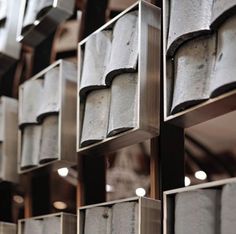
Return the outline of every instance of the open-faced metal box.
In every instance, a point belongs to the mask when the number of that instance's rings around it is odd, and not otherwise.
[[[94,152],[99,153],[110,152],[132,144],[138,143],[154,137],[159,134],[160,110],[160,57],[161,23],[161,12],[159,8],[142,0],[140,0],[93,33],[94,34],[101,32],[102,30],[111,29],[118,20],[127,13],[136,10],[138,11],[138,92],[136,101],[138,108],[136,119],[137,119],[137,126],[136,126],[130,130],[125,131],[114,136],[107,137],[102,141],[83,147],[80,146],[81,131],[83,120],[83,115],[82,100],[80,97],[79,88],[77,95],[78,99],[77,103],[78,107],[77,122],[77,151],[82,154],[88,154]],[[83,63],[83,56],[85,43],[90,39],[90,36],[79,43],[79,58],[78,87],[80,87],[81,76]]]
[[[111,207],[115,205],[115,204],[132,202],[137,203],[138,207],[138,232],[134,234],[160,234],[161,232],[161,203],[160,201],[147,198],[143,197],[135,197],[133,198],[125,199],[93,205],[85,206],[78,209],[78,230],[77,234],[84,234],[85,217],[85,213],[87,209],[89,209],[97,207]]]
[[[59,60],[54,63],[36,75],[26,82],[38,79],[44,79],[44,75],[50,70],[56,67],[60,68],[59,69],[59,110],[56,114],[58,115],[58,159],[49,162],[38,164],[38,166],[23,170],[20,166],[22,145],[22,130],[27,123],[19,126],[18,141],[18,169],[19,173],[23,173],[29,171],[48,165],[52,165],[54,170],[65,166],[73,166],[77,164],[76,141],[76,105],[77,75],[77,65],[63,60]],[[22,116],[23,112],[23,100],[22,96],[25,83],[20,86],[19,91],[19,116]],[[58,88],[56,85],[54,89]]]
[[[219,29],[219,23],[234,15],[235,3],[232,1],[227,2],[223,1],[208,1],[204,3],[193,1],[195,0],[186,1],[180,6],[179,2],[175,0],[162,0],[163,9],[162,21],[163,23],[163,38],[162,36],[163,46],[162,56],[163,62],[163,86],[164,94],[163,98],[164,102],[164,121],[174,125],[187,128],[232,111],[236,109],[236,104],[235,100],[236,96],[236,90],[234,89],[228,92],[222,94],[216,97],[214,97],[174,114],[170,114],[170,109],[173,92],[170,90],[174,82],[173,77],[175,72],[173,62],[174,53],[178,50],[178,48],[197,37],[212,35]],[[171,9],[174,9],[175,6],[175,14],[174,18],[179,20],[173,20],[172,31],[171,35],[173,35],[169,43],[168,40],[168,36],[170,33]],[[197,6],[193,4],[200,4],[203,9],[196,11]],[[212,4],[217,4],[213,10]],[[215,15],[211,13],[215,10]]]
[[[24,233],[25,223],[26,221],[35,220],[42,221],[42,222],[47,219],[54,218],[59,218],[60,228],[60,234],[76,234],[77,230],[76,217],[76,215],[66,213],[60,212],[62,213],[58,213],[40,216],[30,218],[26,219],[22,219],[18,220],[18,234],[22,234]]]
[[[163,201],[163,234],[174,234],[175,216],[175,196],[180,193],[184,193],[190,191],[195,191],[203,189],[217,189],[221,190],[223,186],[228,184],[235,183],[236,183],[236,179],[234,178],[229,178],[231,179],[227,179],[206,183],[177,189],[166,191],[164,192]]]

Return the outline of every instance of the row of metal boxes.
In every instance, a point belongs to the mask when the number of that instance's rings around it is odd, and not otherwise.
[[[235,216],[234,218],[235,209],[236,179],[232,178],[223,180],[164,192],[163,205],[163,219],[161,213],[161,205],[160,201],[142,197],[137,197],[109,202],[81,207],[78,210],[77,216],[65,213],[58,213],[24,219],[18,221],[18,234],[38,233],[36,234],[47,233],[68,234],[113,233],[123,233],[146,234],[162,233],[167,234],[190,233],[215,233],[220,230],[223,233],[234,233],[235,227]],[[16,232],[16,225],[4,223],[0,223],[0,230],[7,230],[4,234],[8,233],[12,234]],[[163,223],[163,231],[161,228]]]
[[[156,7],[144,1],[140,1],[135,4],[98,30],[79,44],[79,70],[77,75],[77,67],[75,64],[62,60],[56,62],[33,77],[21,85],[19,89],[19,105],[14,107],[14,111],[18,114],[18,119],[11,120],[15,123],[5,123],[7,130],[14,132],[14,142],[18,142],[18,149],[15,148],[17,144],[13,143],[6,144],[7,147],[12,147],[18,151],[18,160],[14,154],[8,157],[12,159],[11,165],[13,172],[16,167],[19,173],[27,172],[50,164],[55,170],[64,166],[75,166],[77,163],[77,152],[80,154],[89,154],[93,152],[110,152],[135,143],[138,143],[158,135],[159,129],[159,105],[160,41],[160,10]],[[102,139],[96,140],[85,146],[81,145],[81,138],[82,130],[91,128],[90,123],[97,120],[99,116],[91,112],[92,120],[88,121],[88,125],[83,126],[85,119],[84,114],[86,107],[86,99],[89,98],[82,96],[80,91],[83,68],[87,62],[84,59],[85,49],[89,40],[95,36],[110,30],[115,34],[115,28],[121,28],[118,30],[125,30],[125,20],[133,20],[135,27],[135,33],[131,32],[131,38],[125,38],[131,43],[122,40],[117,42],[124,45],[130,44],[134,47],[125,46],[120,55],[129,55],[131,49],[136,48],[133,56],[134,66],[133,70],[122,67],[121,63],[118,59],[113,77],[109,77],[110,80],[106,87],[95,87],[90,93],[103,91],[105,89],[109,92],[114,92],[116,96],[119,96],[121,90],[119,85],[123,85],[123,82],[128,82],[127,89],[124,94],[127,99],[122,99],[119,104],[120,107],[125,106],[132,110],[125,117],[123,110],[115,107],[106,114],[115,116],[118,120],[122,119],[122,124],[126,126],[130,119],[135,120],[129,125],[114,131],[112,135],[107,136]],[[18,120],[18,138],[17,140],[15,124]],[[130,76],[135,76],[133,84],[129,83],[131,79]],[[94,103],[89,103],[91,106],[100,101],[95,99]],[[2,100],[11,100],[8,98],[2,98]],[[135,38],[132,38],[132,34],[136,34]],[[99,129],[91,129],[95,132]],[[13,182],[18,181],[15,177]],[[4,111],[7,113],[11,109]],[[86,66],[90,66],[89,62]],[[101,127],[97,124],[97,128]]]
[[[30,234],[34,233],[41,234],[51,233],[60,234],[79,234],[102,233],[123,233],[148,234],[161,233],[161,212],[160,202],[158,201],[146,198],[137,197],[133,198],[110,202],[82,207],[78,209],[78,217],[75,215],[64,213],[59,213],[48,215],[35,217],[27,219],[18,220],[18,234]]]

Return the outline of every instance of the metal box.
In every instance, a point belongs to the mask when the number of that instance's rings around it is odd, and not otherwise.
[[[138,107],[137,116],[137,126],[130,130],[118,134],[114,136],[107,137],[102,141],[83,147],[80,146],[81,130],[83,118],[83,102],[78,91],[78,99],[77,103],[78,107],[77,120],[77,151],[82,154],[89,154],[93,152],[100,153],[114,151],[123,147],[149,139],[158,135],[159,134],[160,110],[160,53],[161,25],[161,12],[159,8],[147,2],[140,0],[93,33],[92,36],[104,30],[112,28],[116,21],[129,12],[134,10],[138,10],[138,88],[136,102]],[[80,83],[82,70],[84,46],[91,36],[90,36],[79,43],[79,58],[78,87],[80,87]]]
[[[0,232],[6,234],[15,234],[17,230],[17,225],[13,223],[4,222],[0,222]]]
[[[183,110],[178,112],[179,113],[172,114],[169,112],[172,96],[171,87],[174,81],[173,74],[175,74],[173,62],[176,51],[177,48],[172,52],[168,52],[168,39],[170,15],[170,0],[162,0],[163,6],[163,35],[162,39],[163,43],[163,52],[162,50],[163,58],[163,89],[164,93],[163,97],[164,113],[164,121],[177,126],[187,128],[203,122],[232,111],[236,109],[235,96],[236,98],[236,90],[234,89],[202,102]],[[211,37],[213,37],[212,33],[214,32],[211,28],[211,20],[216,20],[211,18],[212,16],[208,15],[212,11],[205,11],[206,16],[204,19],[207,21],[201,25],[203,26],[195,30],[193,29],[180,36],[180,38],[176,38],[177,46],[175,47],[180,47],[186,45],[186,43],[191,43],[194,39],[194,38],[202,36],[207,33],[211,33]],[[217,26],[216,31],[219,31],[222,24],[223,19],[228,19],[231,12],[231,18],[233,15],[231,11],[234,4],[231,0],[224,8],[225,11],[220,13],[219,17],[220,17],[221,24]],[[185,4],[195,4],[195,1],[185,1]],[[180,23],[181,27],[179,27],[179,31],[184,31],[185,27]],[[212,4],[216,1],[208,1],[203,4]],[[195,12],[195,13],[200,15],[205,13],[201,11]],[[216,4],[226,4],[222,1],[217,1]],[[179,9],[186,10],[183,6]],[[232,60],[234,59],[233,56],[234,52],[232,52]],[[233,66],[231,73],[234,74]],[[221,11],[222,7],[217,9]],[[188,21],[187,24],[191,27]],[[174,1],[178,4],[178,1]],[[217,43],[221,44],[221,41]],[[234,51],[233,47],[231,51]],[[206,63],[204,61],[204,66]]]
[[[76,64],[71,63],[63,60],[59,60],[31,78],[28,82],[38,79],[43,79],[45,74],[51,69],[58,67],[59,69],[59,110],[57,114],[58,116],[58,159],[50,162],[40,164],[38,166],[23,170],[20,166],[22,145],[22,131],[25,125],[27,127],[27,123],[23,125],[19,126],[18,137],[18,172],[23,173],[29,171],[48,165],[52,165],[53,169],[57,169],[66,166],[73,166],[77,164],[76,141],[76,101],[77,79],[77,73]],[[23,111],[22,108],[23,103],[22,96],[25,83],[23,83],[19,88],[19,116],[21,116]]]
[[[231,179],[226,179],[213,182],[206,183],[177,189],[166,191],[164,192],[163,197],[163,234],[174,234],[174,229],[175,219],[174,215],[175,211],[175,197],[177,194],[186,192],[191,191],[196,191],[200,189],[217,189],[221,190],[223,186],[227,184],[236,183],[236,179],[234,178],[229,178]]]
[[[77,230],[76,217],[76,215],[65,213],[60,212],[62,213],[58,213],[47,215],[34,217],[26,219],[22,219],[18,220],[18,234],[22,234],[24,233],[25,223],[26,221],[35,220],[42,221],[42,222],[49,218],[59,218],[60,226],[60,234],[76,234]]]
[[[129,202],[133,202],[137,203],[138,207],[138,229],[136,234],[160,234],[161,232],[161,203],[160,201],[142,197],[135,197],[133,198],[132,198],[120,200],[109,202],[93,205],[85,206],[78,209],[78,230],[77,234],[84,234],[85,217],[85,213],[87,209],[99,207],[111,207],[115,205],[116,204],[120,204]]]
[[[17,134],[18,112],[18,101],[12,98],[2,96],[0,99],[0,129],[0,142],[1,148],[0,181],[6,181],[16,183],[18,182],[17,165]]]
[[[40,18],[34,21],[34,24],[29,29],[24,32],[22,32],[23,24],[27,5],[30,0],[21,0],[20,12],[20,16],[18,21],[18,25],[17,40],[30,46],[35,47],[41,43],[43,41],[52,33],[56,30],[57,26],[65,20],[69,18],[73,13],[74,12],[75,0],[53,0],[53,4],[51,8]]]

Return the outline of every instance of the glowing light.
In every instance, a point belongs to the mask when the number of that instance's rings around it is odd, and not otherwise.
[[[65,168],[61,168],[57,170],[58,174],[62,177],[66,177],[67,176],[69,172],[68,168],[64,167]]]
[[[23,204],[24,202],[24,198],[22,196],[18,195],[14,195],[13,198],[14,202],[16,202],[18,204]]]
[[[35,26],[39,24],[41,22],[39,20],[35,20],[34,23]]]
[[[65,202],[59,201],[55,201],[53,204],[54,207],[59,210],[63,210],[67,208],[67,204]]]
[[[195,172],[195,177],[200,180],[205,180],[207,178],[207,174],[203,171],[199,171]]]
[[[113,186],[112,186],[108,184],[106,186],[106,192],[113,192],[114,190]]]
[[[142,197],[146,195],[146,192],[144,188],[137,188],[135,192],[137,196],[138,196]]]
[[[189,177],[185,176],[185,186],[187,186],[191,185],[191,181]]]

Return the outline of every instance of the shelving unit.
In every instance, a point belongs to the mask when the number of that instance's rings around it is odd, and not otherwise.
[[[38,220],[53,216],[60,217],[62,223],[61,228],[67,226],[64,220],[65,214],[41,216],[33,218],[36,209],[40,213],[46,213],[49,207],[39,207],[47,198],[34,195],[39,192],[48,192],[50,185],[48,181],[50,171],[66,166],[78,166],[77,202],[79,230],[78,234],[82,234],[85,213],[86,209],[101,206],[111,206],[118,202],[137,201],[139,205],[140,219],[140,233],[147,233],[147,227],[141,220],[150,221],[160,213],[160,203],[144,198],[135,198],[105,203],[106,198],[105,186],[106,154],[126,146],[146,140],[151,138],[151,198],[164,200],[162,209],[164,233],[169,233],[166,221],[169,211],[172,207],[173,197],[177,192],[188,191],[184,188],[184,159],[184,129],[235,110],[236,106],[235,100],[236,96],[235,90],[229,92],[190,108],[177,114],[169,115],[167,111],[167,78],[166,71],[167,67],[166,60],[166,37],[165,30],[163,31],[162,44],[160,40],[160,10],[143,1],[139,1],[111,21],[100,28],[95,33],[110,27],[124,14],[133,10],[139,10],[139,74],[139,93],[138,98],[139,112],[137,117],[139,121],[137,127],[124,133],[106,139],[98,143],[81,148],[78,136],[76,145],[76,135],[79,136],[81,123],[75,126],[76,116],[79,123],[81,119],[81,113],[76,113],[76,99],[79,95],[76,85],[76,80],[80,80],[75,71],[72,79],[68,79],[65,69],[74,70],[66,61],[58,61],[34,76],[32,80],[41,79],[45,73],[56,66],[60,66],[60,92],[59,129],[60,135],[58,142],[60,150],[59,159],[33,168],[22,170],[18,160],[18,171],[23,177],[26,185],[25,208],[25,218],[30,218]],[[50,10],[43,20],[26,34],[19,33],[21,42],[36,47],[49,35],[45,26],[48,21],[56,17],[57,19],[53,28],[60,22],[72,14],[72,0],[67,3],[70,10],[58,9],[63,1],[57,1],[59,5]],[[99,0],[101,6],[91,22],[88,18],[89,13],[93,12],[91,5],[96,5],[89,0],[84,7],[87,11],[82,20],[83,24],[80,30],[82,36],[92,33],[92,29],[100,27],[105,22],[105,9],[108,2]],[[82,53],[88,37],[79,43],[80,68],[79,73],[81,73]],[[163,27],[166,28],[166,0],[162,0],[163,12],[162,19]],[[22,125],[19,130],[19,160],[21,149],[22,131]],[[26,219],[19,221],[19,234],[23,233],[23,229]],[[162,65],[159,61],[160,43],[163,47],[162,54]],[[149,233],[156,233],[160,227],[159,223],[155,223],[154,231]],[[210,186],[220,186],[225,182],[214,182]],[[74,234],[76,222],[74,221],[70,232]],[[148,209],[155,206],[154,215]],[[182,188],[178,190],[174,190],[164,193],[163,199],[163,192],[171,189]],[[70,131],[71,137],[63,133]],[[58,14],[63,12],[61,18],[57,18]],[[205,185],[191,188],[205,188]],[[62,229],[61,233],[71,233]],[[80,110],[80,97],[77,104]],[[161,4],[160,2],[155,0],[155,4]],[[153,23],[153,18],[159,22]],[[149,206],[146,211],[145,205]],[[33,195],[37,201],[33,200]]]
[[[162,53],[163,68],[162,79],[162,107],[161,111],[162,118],[160,135],[159,140],[159,153],[160,163],[159,167],[160,179],[163,183],[161,189],[164,193],[162,203],[163,212],[163,224],[162,226],[164,234],[171,234],[175,233],[174,228],[175,219],[174,215],[175,201],[174,199],[176,194],[189,191],[194,191],[199,189],[214,188],[220,189],[225,184],[235,182],[235,178],[198,185],[185,188],[184,183],[185,170],[184,167],[185,160],[184,139],[185,139],[184,134],[185,129],[223,115],[236,110],[235,100],[236,98],[236,89],[232,90],[203,102],[187,109],[174,114],[169,113],[170,94],[168,88],[168,84],[172,81],[168,73],[174,72],[170,70],[170,58],[167,58],[167,35],[168,31],[167,26],[169,22],[170,14],[170,0],[163,0],[162,3],[163,7],[162,12],[163,12],[162,19],[162,40],[163,44]],[[190,39],[194,38],[199,35],[194,33]],[[168,149],[168,146],[173,147],[173,149]],[[168,175],[169,173],[173,175]]]

